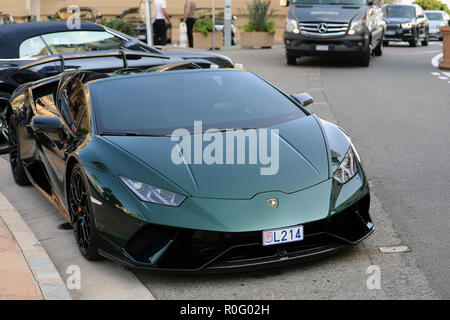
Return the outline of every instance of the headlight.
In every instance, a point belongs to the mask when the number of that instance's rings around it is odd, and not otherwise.
[[[296,34],[300,33],[300,30],[299,30],[297,21],[293,19],[289,18],[287,18],[286,21],[286,32],[294,33]]]
[[[401,27],[405,29],[410,29],[414,26],[413,25],[412,23],[405,23],[401,24]]]
[[[358,167],[356,161],[357,161],[357,157],[356,153],[353,149],[351,146],[338,168],[335,172],[333,178],[337,181],[342,184],[344,184],[351,179],[356,175],[358,171]]]
[[[360,33],[362,33],[364,29],[364,20],[356,20],[351,22],[350,28],[348,32],[348,35],[354,35]]]
[[[121,176],[119,177],[127,186],[140,200],[153,203],[171,206],[175,207],[180,205],[184,201],[186,197],[182,195],[140,182],[140,181],[135,180]]]

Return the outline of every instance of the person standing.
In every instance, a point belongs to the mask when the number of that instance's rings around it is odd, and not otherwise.
[[[153,24],[154,36],[154,45],[166,45],[167,31],[166,20],[170,23],[170,18],[167,12],[166,5],[166,0],[154,0],[156,7],[156,15],[155,20]]]
[[[187,29],[187,35],[188,39],[189,47],[193,48],[193,27],[196,20],[194,17],[196,7],[195,0],[187,0],[185,1],[184,12],[184,20],[182,20],[186,23]]]

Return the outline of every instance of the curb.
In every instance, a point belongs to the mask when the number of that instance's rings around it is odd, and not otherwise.
[[[20,215],[4,195],[0,191],[0,216],[18,244],[32,273],[34,278],[40,289],[44,300],[70,300],[72,299],[63,281],[53,263],[46,252]]]

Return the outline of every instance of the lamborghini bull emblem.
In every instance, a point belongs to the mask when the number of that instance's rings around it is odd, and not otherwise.
[[[277,208],[279,204],[278,199],[276,198],[270,198],[266,200],[267,204],[273,208]]]

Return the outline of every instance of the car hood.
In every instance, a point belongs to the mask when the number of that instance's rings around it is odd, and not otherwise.
[[[395,24],[408,23],[412,23],[415,21],[412,18],[394,17],[390,18],[384,18],[384,21],[388,24]]]
[[[349,22],[361,12],[365,10],[365,6],[343,5],[302,5],[300,6],[295,6],[293,9],[295,14],[299,21],[315,22],[316,21],[321,22],[325,21],[342,22]]]
[[[278,173],[273,175],[261,175],[261,167],[268,167],[268,165],[250,164],[231,164],[190,164],[182,163],[178,165],[173,162],[171,158],[172,150],[178,150],[176,146],[177,142],[165,137],[148,137],[106,136],[105,138],[139,159],[177,185],[189,194],[195,197],[231,199],[249,199],[262,192],[275,191],[290,193],[311,187],[329,178],[329,170],[328,153],[323,134],[318,122],[314,116],[309,116],[271,128],[278,129],[279,143],[279,150]],[[220,133],[225,147],[225,133]],[[203,150],[210,143],[203,142]],[[276,156],[271,163],[275,166]],[[153,181],[142,181],[151,184]],[[138,179],[140,177],[129,177]]]
[[[442,23],[443,25],[444,23],[444,21],[434,20],[429,20],[429,26],[432,27],[440,27]]]

